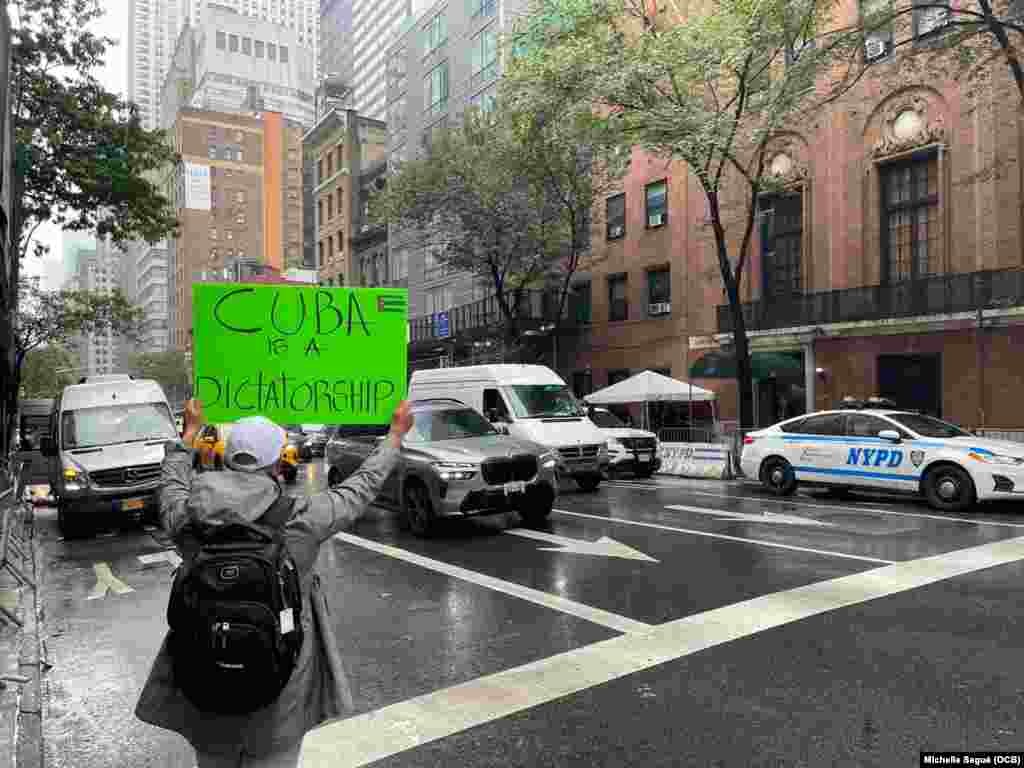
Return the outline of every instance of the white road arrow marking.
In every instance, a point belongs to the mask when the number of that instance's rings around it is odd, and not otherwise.
[[[569,538],[543,532],[525,529],[509,529],[505,533],[538,540],[557,545],[557,547],[542,547],[537,551],[546,551],[614,557],[658,563],[659,561],[639,551],[605,536],[594,542]]]
[[[680,505],[666,505],[668,509],[691,512],[713,516],[719,519],[728,519],[752,522],[823,527],[835,527],[835,524],[821,521],[811,518],[769,512],[757,513],[743,513],[721,510]]]
[[[165,550],[165,551],[138,556],[138,559],[144,564],[149,565],[154,563],[158,563],[162,561],[169,563],[172,568],[177,567],[182,561],[181,557],[173,550]]]
[[[88,600],[101,599],[105,597],[108,591],[113,590],[115,594],[126,594],[134,591],[134,589],[116,577],[113,573],[109,564],[105,562],[93,563],[93,568],[96,579],[96,583],[87,598]]]

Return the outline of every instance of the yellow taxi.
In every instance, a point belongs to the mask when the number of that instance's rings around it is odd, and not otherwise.
[[[194,440],[193,447],[196,452],[193,462],[197,471],[218,470],[224,469],[224,458],[225,446],[232,424],[205,425]],[[298,448],[290,442],[285,445],[281,455],[282,468],[285,482],[293,485],[297,479],[299,460],[299,453]]]

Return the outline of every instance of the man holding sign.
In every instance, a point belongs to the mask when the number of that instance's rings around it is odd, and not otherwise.
[[[287,436],[282,428],[263,416],[250,416],[235,423],[224,448],[227,471],[193,476],[191,445],[204,420],[201,404],[192,399],[185,407],[183,440],[167,443],[160,503],[161,524],[181,548],[184,559],[173,589],[168,615],[171,625],[137,705],[136,714],[141,720],[182,734],[196,748],[199,768],[296,768],[304,733],[323,722],[343,715],[347,689],[326,604],[314,566],[321,544],[341,530],[353,526],[374,499],[397,462],[401,440],[414,423],[407,404],[401,401],[390,416],[390,430],[383,444],[345,483],[308,497],[292,498],[282,495],[279,461]],[[266,583],[253,597],[238,599],[240,585]],[[244,540],[226,537],[227,532],[247,534]]]

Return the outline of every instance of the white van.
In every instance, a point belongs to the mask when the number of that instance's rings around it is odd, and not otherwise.
[[[67,386],[55,401],[51,418],[51,436],[43,441],[42,452],[49,460],[49,473],[52,492],[58,502],[58,519],[62,534],[68,539],[93,532],[98,517],[107,514],[136,518],[156,513],[165,442],[177,437],[170,407],[162,389],[156,381],[124,379],[94,381]]]
[[[530,440],[549,449],[557,457],[559,473],[572,477],[582,489],[588,491],[596,489],[609,462],[605,437],[587,416],[584,408],[554,371],[540,365],[495,364],[463,367],[454,367],[415,371],[412,376],[408,396],[410,400],[446,398],[459,400],[481,412],[498,429],[520,439]]]

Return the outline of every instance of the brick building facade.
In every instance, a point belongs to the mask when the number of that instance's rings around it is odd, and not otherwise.
[[[1024,427],[1013,400],[1024,382],[1024,112],[1004,64],[994,61],[991,78],[977,84],[944,80],[890,52],[854,90],[812,122],[777,135],[768,152],[769,167],[788,182],[786,193],[762,198],[743,291],[748,332],[754,357],[756,418],[760,426],[809,409],[830,407],[845,395],[883,395],[972,427]],[[736,389],[728,368],[732,323],[728,314],[703,193],[684,166],[636,154],[623,193],[596,206],[593,257],[579,290],[591,293],[591,319],[558,367],[581,390],[596,389],[645,368],[659,369],[718,392],[722,417],[736,418]]]
[[[191,284],[246,261],[260,262],[278,271],[301,265],[303,220],[302,169],[302,127],[273,112],[238,114],[182,109],[174,125],[175,142],[184,167],[209,169],[208,197],[205,190],[192,202],[186,192],[187,181],[182,177],[176,194],[180,231],[171,253],[173,345],[178,349],[189,350],[191,327]]]

